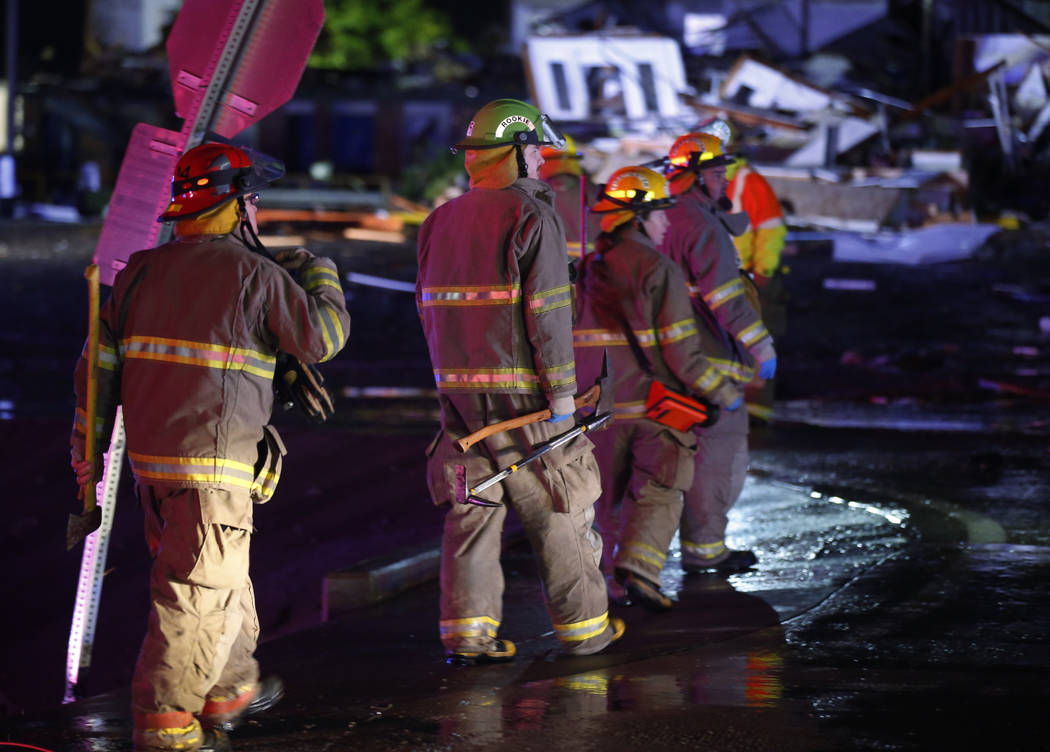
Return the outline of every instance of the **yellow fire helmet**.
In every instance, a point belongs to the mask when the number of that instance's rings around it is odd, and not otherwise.
[[[644,166],[628,166],[619,169],[611,175],[609,180],[599,193],[598,200],[591,211],[602,215],[601,228],[603,232],[609,232],[624,223],[636,217],[646,217],[650,212],[664,210],[675,204],[676,200],[670,196],[667,179],[657,171]]]

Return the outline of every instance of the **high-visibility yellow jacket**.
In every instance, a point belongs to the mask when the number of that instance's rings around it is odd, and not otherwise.
[[[108,442],[118,404],[122,404],[129,458],[136,480],[149,485],[249,491],[257,501],[270,497],[278,480],[255,472],[265,427],[272,413],[275,361],[280,350],[311,364],[327,360],[339,352],[348,338],[350,321],[334,262],[314,257],[300,269],[301,286],[280,265],[255,253],[230,236],[205,235],[178,239],[156,248],[135,253],[117,277],[100,315],[96,434],[102,451]],[[84,456],[87,359],[82,355],[75,372],[77,407],[72,439],[74,454]],[[207,521],[250,529],[251,504],[233,509],[204,509]],[[283,451],[275,432],[268,436]]]
[[[579,315],[574,334],[579,370],[588,380],[599,376],[603,352],[608,351],[615,382],[615,419],[636,419],[644,417],[646,399],[653,378],[681,393],[692,393],[724,406],[731,404],[741,395],[703,349],[682,272],[672,260],[655,250],[649,238],[630,225],[622,225],[612,233],[599,235],[596,252],[583,258],[577,283]]]
[[[576,384],[572,337],[572,296],[562,222],[554,210],[552,188],[539,180],[524,178],[503,189],[475,188],[435,209],[421,227],[418,239],[418,268],[416,300],[439,392],[484,392],[542,394],[552,403],[555,397],[575,394]]]
[[[762,363],[775,356],[773,341],[757,310],[748,299],[746,292],[750,282],[741,273],[735,247],[725,221],[729,219],[699,187],[695,186],[678,197],[678,203],[667,211],[670,226],[660,247],[683,270],[696,317],[726,343],[724,369],[735,380],[746,382],[751,376],[744,370],[754,365],[745,354]]]
[[[741,268],[762,277],[772,277],[779,267],[787,232],[781,207],[769,183],[743,159],[739,159],[726,170],[730,180],[726,195],[732,202],[732,212],[746,212],[750,222],[749,230],[733,239],[740,256]]]

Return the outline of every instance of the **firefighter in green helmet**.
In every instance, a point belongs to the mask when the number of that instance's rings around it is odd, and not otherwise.
[[[591,527],[601,484],[590,440],[582,435],[482,493],[495,507],[457,503],[456,466],[473,480],[482,478],[528,454],[533,447],[571,428],[576,388],[572,327],[572,299],[563,226],[553,207],[551,188],[539,180],[540,146],[562,142],[559,132],[534,106],[512,99],[499,99],[479,109],[455,150],[463,150],[471,189],[432,212],[419,231],[416,299],[431,359],[442,415],[442,429],[428,450],[428,483],[435,504],[445,507],[441,571],[440,634],[449,662],[468,664],[512,660],[515,644],[501,637],[503,578],[500,566],[501,535],[508,507],[517,513],[537,557],[551,620],[566,655],[598,653],[623,633],[623,622],[609,616],[605,585],[599,569],[602,542]],[[451,442],[490,424],[550,407],[552,419],[490,436],[461,455]]]

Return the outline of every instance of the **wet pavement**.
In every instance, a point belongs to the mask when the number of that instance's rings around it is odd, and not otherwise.
[[[1050,652],[1050,529],[1047,409],[1039,399],[987,395],[978,380],[1009,377],[1041,389],[1050,345],[1038,331],[1040,308],[982,290],[1011,281],[1006,263],[891,269],[832,263],[815,251],[793,259],[789,334],[784,340],[779,420],[753,433],[752,474],[731,520],[730,543],[753,548],[761,560],[754,570],[730,577],[683,576],[673,555],[662,579],[678,603],[667,615],[614,606],[629,624],[625,637],[601,656],[560,658],[527,547],[511,541],[503,561],[508,576],[503,635],[518,643],[519,659],[508,665],[460,669],[444,664],[436,634],[437,588],[432,580],[392,599],[320,621],[321,580],[331,571],[433,548],[441,517],[425,497],[420,456],[434,424],[432,399],[420,397],[340,397],[338,421],[316,429],[290,415],[277,416],[291,451],[277,500],[258,510],[253,568],[265,638],[258,653],[265,670],[283,676],[288,693],[281,705],[235,732],[234,750],[681,749],[730,750],[897,750],[1045,748]],[[9,615],[4,621],[0,683],[8,711],[0,724],[0,740],[54,750],[130,750],[130,722],[126,686],[145,619],[145,560],[138,512],[122,486],[92,668],[78,703],[60,706],[65,642],[78,562],[61,553],[67,495],[68,375],[81,342],[82,262],[68,242],[33,259],[0,254],[6,305],[0,383],[11,394],[0,436],[9,485],[0,548],[10,576],[0,587]],[[324,371],[341,395],[369,386],[425,389],[430,385],[409,295],[349,287],[354,325],[350,349]],[[412,266],[403,256],[372,248],[339,256],[341,267],[408,280]],[[885,299],[816,294],[822,276],[876,276]],[[974,338],[974,300],[984,300],[984,339]],[[1038,285],[1018,271],[1017,284]]]
[[[436,634],[437,586],[425,584],[394,599],[263,644],[258,654],[266,670],[283,676],[289,692],[281,705],[235,733],[235,750],[358,750],[549,749],[558,745],[586,750],[703,749],[728,750],[971,749],[1026,740],[1042,721],[1047,700],[1047,582],[1050,554],[1041,546],[924,542],[923,524],[939,525],[935,515],[918,525],[906,503],[850,500],[752,476],[734,517],[729,539],[753,546],[762,561],[755,570],[730,577],[682,575],[673,556],[663,582],[679,601],[668,615],[615,606],[629,624],[625,637],[604,654],[583,658],[559,658],[527,547],[515,544],[503,558],[508,577],[503,635],[517,641],[520,657],[510,665],[458,669],[443,663]],[[130,750],[126,690],[118,690],[13,723],[6,738],[52,750]]]

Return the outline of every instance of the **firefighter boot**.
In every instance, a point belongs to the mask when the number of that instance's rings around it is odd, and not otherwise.
[[[279,677],[271,676],[264,679],[256,686],[230,700],[208,697],[200,717],[203,727],[218,729],[228,732],[237,728],[243,721],[246,716],[253,715],[268,710],[278,703],[284,696],[284,685]]]
[[[134,752],[171,752],[175,750],[188,748],[200,739],[201,745],[196,748],[199,752],[231,752],[230,741],[223,731],[216,729],[203,729],[195,718],[185,728],[167,728],[136,729],[134,736]]]
[[[687,573],[714,573],[726,575],[742,572],[754,566],[757,562],[757,556],[750,550],[738,550],[726,549],[723,554],[706,562],[699,562],[695,560],[682,561],[682,570]]]
[[[446,654],[446,662],[452,665],[467,666],[509,662],[514,659],[516,652],[516,645],[511,640],[495,640],[490,648],[483,650],[468,650],[452,651]]]
[[[658,585],[636,573],[622,569],[617,569],[615,573],[616,580],[621,583],[631,600],[637,602],[649,610],[659,612],[669,611],[673,605],[673,601],[663,593]]]
[[[198,752],[231,752],[232,749],[228,738],[223,731],[216,729],[205,729],[203,743]]]

